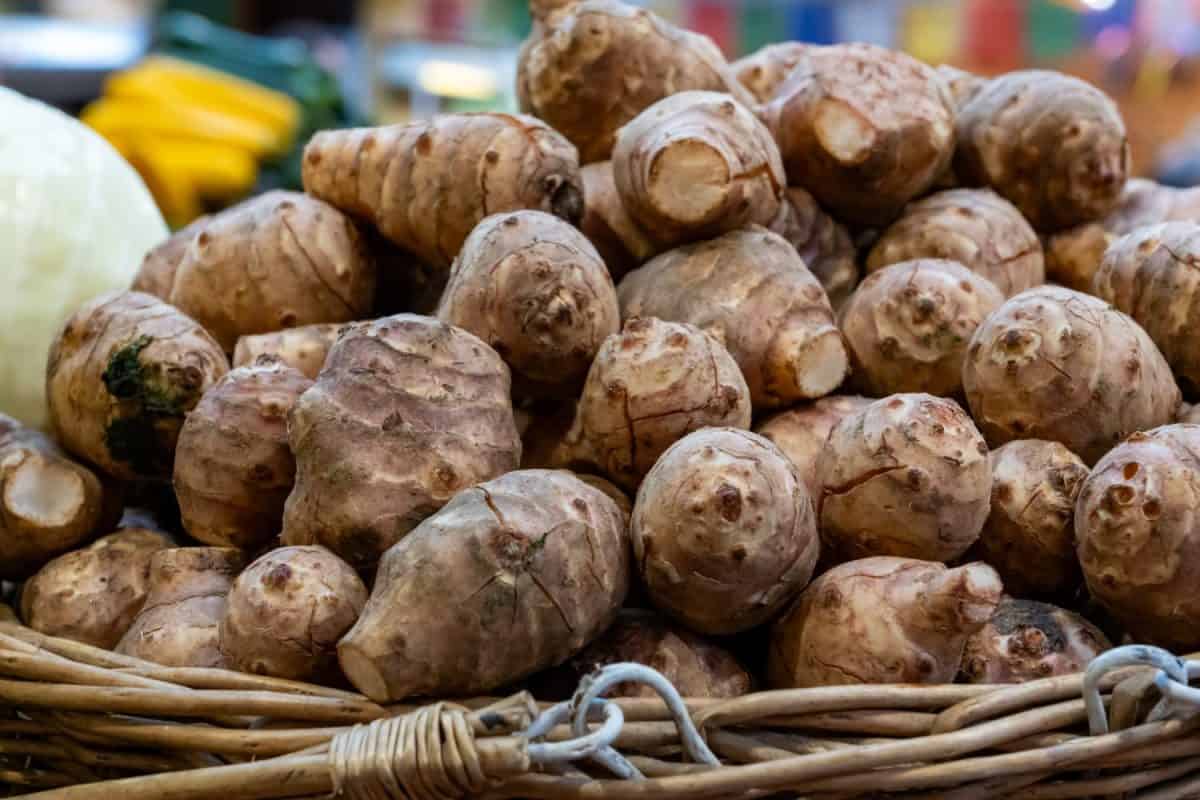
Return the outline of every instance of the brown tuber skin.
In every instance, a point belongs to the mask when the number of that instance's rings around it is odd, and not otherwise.
[[[790,184],[802,186],[839,220],[866,228],[886,224],[898,215],[906,203],[928,190],[950,162],[955,142],[953,106],[948,87],[932,68],[905,54],[868,44],[843,44],[806,49],[795,68],[762,111],[779,145]]]
[[[988,84],[988,79],[970,72],[945,64],[936,67],[936,72],[946,83],[950,91],[956,111],[960,111]]]
[[[978,537],[988,513],[992,478],[987,458],[987,445],[970,418],[954,401],[923,394],[899,394],[878,401],[839,422],[831,432],[816,467],[823,485],[819,508],[822,543],[837,561],[881,555],[948,561],[961,557]]]
[[[874,399],[857,396],[840,395],[824,397],[812,403],[779,412],[767,418],[755,428],[755,432],[774,443],[794,465],[799,476],[807,487],[815,506],[821,496],[822,484],[817,471],[818,460],[831,431],[845,417],[862,410],[873,403]]]
[[[278,548],[260,557],[237,577],[228,595],[225,611],[220,623],[220,648],[230,668],[245,672],[301,681],[334,682],[339,676],[335,645],[359,617],[369,595],[366,587],[352,568],[324,547],[311,546]]]
[[[773,628],[767,674],[772,688],[797,688],[827,685],[908,683],[935,684],[952,682],[960,669],[966,639],[991,619],[1004,590],[994,569],[979,562],[951,569],[940,563],[889,557],[874,557],[836,566],[816,579]]]
[[[174,546],[169,537],[161,532],[135,527],[121,530],[103,537],[87,547],[64,554],[46,564],[40,571],[25,583],[21,595],[21,615],[29,627],[47,635],[66,638],[106,649],[115,648],[145,603],[149,586],[150,561],[155,552]]]
[[[603,260],[582,233],[557,217],[537,211],[524,210],[489,216],[470,234],[452,268],[450,278],[436,313],[439,319],[474,334],[494,348],[512,370],[520,393],[541,396],[551,393],[574,394],[604,340],[619,330],[620,316],[615,288]]]
[[[1019,439],[1033,438],[1060,442],[1090,465],[1129,434],[1171,422],[1181,397],[1166,361],[1147,333],[1130,318],[1099,299],[1059,287],[1048,286],[1027,291],[1010,299],[977,328],[962,369],[964,388],[974,418],[992,447]]]
[[[774,96],[778,88],[798,65],[802,57],[813,45],[807,43],[794,41],[786,41],[767,45],[733,63],[729,66],[740,82],[754,97],[759,104],[768,103]]]
[[[635,562],[654,606],[699,633],[719,635],[743,632],[768,620],[808,583],[816,564],[819,546],[814,509],[806,488],[785,455],[769,441],[748,431],[726,428],[708,428],[683,437],[662,455],[643,483],[636,500],[631,527]]]
[[[1081,79],[1042,69],[1010,72],[988,82],[960,112],[957,123],[958,149],[955,164],[956,171],[967,184],[987,185],[1012,202],[1038,231],[1050,232],[1099,219],[1112,210],[1121,194],[1129,169],[1130,154],[1124,124],[1115,103],[1105,94]]]
[[[239,339],[234,351],[233,364],[234,368],[254,365],[260,357],[267,356],[277,359],[281,363],[296,370],[309,379],[315,380],[323,366],[328,353],[343,327],[343,323],[328,323],[304,326],[263,334],[244,336]]]
[[[620,510],[609,497],[564,471],[522,470],[465,490],[385,553],[370,600],[357,622],[337,648],[342,669],[356,688],[377,702],[394,701],[415,695],[448,696],[484,693],[565,661],[610,625],[628,591],[630,578],[629,542]]]
[[[958,396],[962,389],[962,361],[972,334],[985,318],[1004,303],[1004,296],[995,285],[955,261],[923,259],[893,264],[867,276],[840,312],[840,324],[852,362],[852,383],[865,394],[878,397],[905,392],[923,392],[940,396]]]
[[[999,571],[1008,591],[1019,597],[1069,598],[1079,586],[1080,578],[1074,543],[1074,512],[1076,500],[1089,471],[1081,459],[1059,443],[1037,440],[1021,440],[1008,443],[988,453],[992,474],[991,510],[977,544],[976,555]]]
[[[47,367],[47,398],[51,422],[63,447],[118,479],[168,479],[171,475],[176,441],[185,416],[196,405],[202,394],[228,371],[228,362],[220,346],[198,323],[173,307],[141,292],[105,294],[88,302],[69,318],[51,347]]]
[[[170,302],[170,296],[179,266],[193,239],[207,224],[211,217],[206,215],[198,218],[186,226],[173,233],[170,237],[147,253],[131,285],[129,290],[150,294],[166,302]]]
[[[724,344],[741,368],[756,408],[770,408],[827,395],[841,384],[850,366],[845,346],[824,291],[785,239],[760,227],[731,232],[715,239],[670,250],[625,277],[618,288],[623,317],[655,317],[694,324]]]
[[[185,530],[195,539],[209,545],[235,547],[253,551],[272,544],[280,532],[285,502],[294,484],[295,462],[288,445],[287,415],[300,396],[313,382],[293,369],[266,357],[256,365],[234,369],[208,391],[188,416],[180,433],[176,454],[173,482]]]
[[[384,236],[436,269],[446,272],[473,227],[490,214],[527,208],[550,212],[574,224],[582,216],[582,187],[576,150],[564,137],[537,118],[499,113],[443,114],[433,119],[392,126],[322,131],[314,135],[303,152],[303,185],[307,192],[354,216],[372,222]]]
[[[579,227],[599,252],[615,282],[631,270],[639,266],[659,251],[658,247],[645,231],[629,216],[618,194],[611,161],[587,164],[581,170],[586,206]]]
[[[464,488],[517,468],[522,450],[511,406],[509,371],[497,354],[474,335],[431,318],[401,314],[352,327],[337,340],[316,383],[301,395],[290,415],[288,433],[297,468],[295,486],[286,503],[282,540],[287,545],[322,544],[363,572],[372,569],[384,551]]]
[[[1020,683],[1061,675],[1071,675],[1086,670],[1092,659],[1113,646],[1101,631],[1078,614],[1045,603],[1004,597],[987,624],[966,640],[960,678],[970,684]]]
[[[976,189],[952,189],[929,196],[909,205],[899,219],[886,229],[871,249],[866,265],[867,272],[873,272],[895,263],[923,258],[954,260],[994,284],[1007,297],[1045,283],[1045,270],[1042,246],[1036,233],[1015,206],[990,190]]]
[[[591,367],[570,429],[554,454],[552,463],[585,472],[597,471],[627,491],[635,489],[660,456],[672,444],[692,431],[713,426],[749,427],[751,420],[750,394],[738,365],[719,342],[691,325],[666,322],[653,318],[628,319],[621,333],[607,338]]]
[[[809,192],[798,187],[787,187],[779,214],[768,228],[786,239],[796,250],[808,268],[821,284],[835,310],[841,306],[854,290],[859,274],[854,243],[847,230],[821,209]]]

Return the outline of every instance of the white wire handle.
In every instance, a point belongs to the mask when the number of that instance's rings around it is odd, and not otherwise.
[[[1091,735],[1103,735],[1109,732],[1107,715],[1099,689],[1099,683],[1106,673],[1122,667],[1141,665],[1154,666],[1160,670],[1154,681],[1164,697],[1152,712],[1151,718],[1163,718],[1170,712],[1167,706],[1171,704],[1187,704],[1194,709],[1200,705],[1200,691],[1188,687],[1189,666],[1186,661],[1161,648],[1145,645],[1129,645],[1111,649],[1092,660],[1084,676],[1083,693]]]

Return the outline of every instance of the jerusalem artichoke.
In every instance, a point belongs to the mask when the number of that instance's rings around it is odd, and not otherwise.
[[[210,220],[210,216],[201,216],[186,226],[174,232],[169,238],[147,252],[139,269],[131,285],[129,290],[150,294],[166,302],[170,302],[170,296],[179,266],[193,239]]]
[[[847,230],[821,209],[809,192],[798,187],[787,187],[779,214],[769,225],[770,230],[780,235],[794,247],[808,268],[823,286],[832,306],[837,311],[857,285],[859,274],[854,244]]]
[[[587,164],[581,170],[585,199],[583,216],[579,227],[600,253],[615,282],[658,252],[658,247],[628,214],[618,194],[611,161]]]
[[[240,337],[234,350],[233,367],[252,366],[264,355],[277,359],[281,363],[296,370],[311,380],[315,380],[324,364],[325,358],[344,325],[340,323],[328,323],[297,327],[269,333]]]
[[[746,56],[732,63],[730,68],[742,84],[754,97],[758,103],[767,103],[773,98],[778,87],[784,82],[799,63],[804,53],[814,45],[794,40],[769,44]]]
[[[982,684],[1019,683],[1060,675],[1068,675],[1083,672],[1094,658],[1113,646],[1101,631],[1081,616],[1049,604],[1005,597],[999,604],[991,619],[967,639],[960,673],[967,683]]]
[[[820,501],[822,486],[817,470],[818,459],[833,427],[845,417],[869,406],[875,400],[858,396],[838,395],[824,397],[810,404],[797,406],[777,413],[766,419],[756,427],[755,432],[774,443],[794,465],[799,476],[807,487],[815,505]]]

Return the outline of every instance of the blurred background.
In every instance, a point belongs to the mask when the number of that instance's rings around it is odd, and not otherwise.
[[[361,0],[357,2],[217,0],[0,0],[0,83],[78,115],[108,139],[143,175],[169,222],[175,227],[260,189],[298,186],[298,152],[312,129],[400,121],[448,110],[516,109],[513,82],[517,48],[531,26],[525,0]],[[1119,102],[1128,124],[1138,173],[1174,185],[1200,184],[1200,0],[648,0],[640,3],[673,22],[710,35],[732,60],[772,41],[868,41],[905,50],[931,63],[948,63],[986,75],[1029,66],[1048,66],[1077,74],[1102,87]]]

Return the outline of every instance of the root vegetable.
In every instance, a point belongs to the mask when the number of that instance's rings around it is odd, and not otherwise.
[[[612,623],[628,589],[630,577],[629,543],[620,510],[609,497],[564,471],[521,470],[463,491],[384,554],[371,597],[358,622],[339,643],[338,654],[344,673],[359,690],[376,701],[394,701],[414,695],[464,695],[489,691],[561,662],[578,652]]]
[[[289,545],[322,544],[360,570],[370,570],[383,552],[462,489],[517,468],[521,450],[511,406],[509,371],[498,355],[474,335],[431,318],[401,314],[352,327],[336,341],[314,386],[303,393],[290,414],[289,439],[297,464],[296,484],[286,503],[282,539]]]
[[[655,317],[694,324],[723,343],[740,366],[756,408],[779,407],[799,400],[820,397],[836,389],[848,372],[849,360],[830,305],[821,286],[806,268],[796,252],[782,237],[758,227],[729,233],[712,240],[670,250],[625,277],[618,288],[623,317]]]
[[[988,79],[972,73],[946,64],[936,66],[936,72],[946,82],[954,102],[955,110],[959,112],[986,86]]]
[[[360,616],[368,596],[367,588],[349,565],[321,546],[276,548],[255,561],[237,577],[228,595],[224,614],[220,622],[220,648],[231,669],[294,680],[328,682],[338,678],[336,644]]]
[[[802,186],[838,219],[860,226],[876,226],[888,223],[898,215],[906,203],[925,192],[949,164],[954,151],[955,137],[952,100],[948,87],[932,68],[905,54],[865,43],[808,48],[762,112],[778,143],[790,184]]]
[[[963,368],[963,384],[972,414],[990,444],[994,447],[1018,439],[1034,438],[1060,442],[1090,465],[1107,451],[1131,433],[1171,422],[1181,397],[1166,361],[1148,335],[1132,319],[1098,299],[1063,288],[1046,286],[1017,295],[986,319],[973,336]]]
[[[269,356],[294,369],[311,380],[315,380],[324,364],[325,358],[344,325],[340,323],[325,323],[298,327],[265,334],[244,336],[239,338],[234,352],[233,367],[253,366],[261,356]]]
[[[321,131],[312,138],[303,152],[303,183],[306,191],[346,212],[373,223],[384,236],[441,272],[446,271],[473,227],[490,214],[527,208],[548,211],[575,224],[582,214],[582,188],[576,149],[556,131],[534,117],[496,113],[464,113],[438,116],[432,120],[384,127]]]
[[[755,432],[774,443],[793,464],[808,489],[815,507],[821,497],[822,483],[817,472],[818,459],[832,430],[843,418],[868,407],[875,400],[857,396],[840,395],[824,397],[812,403],[776,413],[757,426]]]
[[[951,569],[940,563],[889,557],[876,557],[840,564],[817,578],[773,628],[768,665],[769,681],[775,689],[827,685],[904,683],[935,684],[952,682],[960,669],[965,641],[992,617],[1004,590],[994,569],[978,562]]]
[[[962,676],[967,683],[982,684],[1020,683],[1058,675],[1068,675],[1085,671],[1091,660],[1113,646],[1101,631],[1081,616],[1049,604],[1006,597],[1000,603],[989,622],[967,639],[962,665]]]
[[[958,262],[996,285],[1007,297],[1045,283],[1045,270],[1042,246],[1036,233],[1015,206],[990,190],[972,189],[952,189],[931,195],[908,206],[901,217],[884,231],[872,248],[866,264],[869,273],[894,263],[923,258],[947,259]]]
[[[988,515],[992,478],[987,457],[987,445],[970,418],[954,401],[923,394],[900,394],[877,401],[840,421],[831,432],[816,467],[823,486],[819,506],[822,543],[838,561],[884,554],[948,562],[964,554],[977,538]]]
[[[822,285],[834,309],[838,309],[850,295],[858,281],[859,274],[854,244],[847,230],[821,209],[808,191],[797,187],[788,187],[779,214],[768,227],[792,244],[808,268]]]
[[[176,440],[185,415],[195,406],[202,394],[228,371],[228,362],[220,346],[198,323],[178,310],[145,293],[127,292],[100,296],[87,303],[69,318],[50,349],[46,382],[50,417],[60,442],[69,452],[86,459],[117,479],[167,479],[171,474]]]
[[[294,483],[295,461],[288,445],[287,415],[302,393],[312,386],[312,381],[281,363],[268,361],[231,371],[202,397],[183,424],[177,447],[173,482],[185,530],[195,539],[205,544],[255,550],[269,545],[279,536],[285,503]]]
[[[131,285],[129,290],[150,294],[166,302],[170,302],[170,296],[179,266],[194,238],[206,225],[211,218],[206,215],[198,218],[172,234],[169,238],[150,250],[146,255]]]
[[[960,176],[969,184],[988,185],[1016,205],[1035,228],[1046,233],[1102,218],[1116,206],[1128,175],[1130,157],[1124,124],[1115,103],[1101,91],[1077,78],[1046,70],[1013,71],[988,82],[958,115],[958,150],[955,167]]]
[[[21,615],[28,626],[48,635],[66,638],[107,649],[114,648],[131,625],[145,602],[148,589],[151,557],[157,552],[174,546],[169,537],[161,532],[136,527],[121,530],[103,537],[87,547],[63,554],[48,563],[25,583],[21,596]]]
[[[813,45],[803,42],[787,41],[767,45],[733,63],[729,66],[738,79],[759,103],[768,103],[774,96],[778,88],[788,77],[800,62],[802,57]]]
[[[519,393],[540,396],[555,393],[574,394],[604,340],[619,330],[620,316],[615,288],[603,260],[582,233],[559,218],[537,211],[525,210],[494,215],[485,219],[468,237],[454,265],[436,316],[469,332],[491,345],[512,369]]]
[[[581,171],[586,207],[579,227],[601,255],[615,281],[656,254],[659,248],[628,214],[618,194],[611,161],[587,164]]]
[[[1004,303],[1004,295],[994,284],[955,261],[920,259],[892,264],[867,276],[840,312],[840,324],[852,362],[852,383],[865,394],[880,397],[903,392],[924,392],[940,396],[956,396],[962,392],[962,363],[970,338],[985,318]]]
[[[574,476],[582,482],[600,491],[610,498],[618,507],[626,524],[626,529],[633,513],[633,503],[627,494],[613,483],[604,478],[594,475],[578,474]]]
[[[690,434],[669,447],[646,477],[636,499],[631,528],[634,556],[651,601],[661,610],[699,633],[730,634],[745,631],[766,621],[808,583],[816,564],[819,546],[813,503],[804,484],[784,454],[767,440],[751,432],[729,428],[710,428]]]

